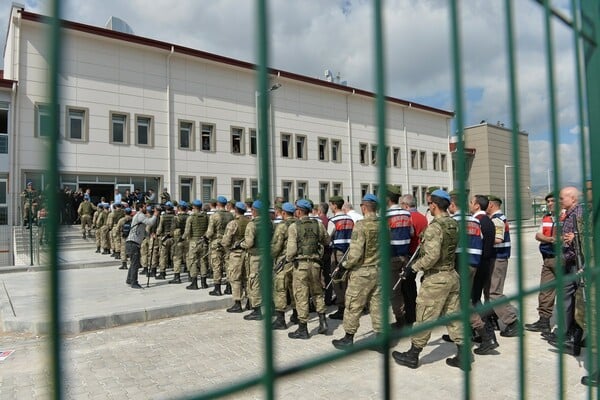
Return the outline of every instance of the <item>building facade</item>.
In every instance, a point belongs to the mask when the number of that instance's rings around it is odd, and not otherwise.
[[[60,86],[60,183],[75,188],[91,188],[93,194],[111,195],[115,186],[121,189],[159,190],[166,186],[175,199],[207,199],[222,195],[237,199],[256,196],[258,190],[256,112],[255,72],[252,64],[129,34],[72,22],[65,22],[63,59]],[[336,193],[354,203],[366,192],[377,192],[377,152],[374,95],[370,92],[283,71],[271,70],[272,81],[279,87],[271,92],[270,121],[272,176],[271,193],[291,200],[303,197],[321,201]],[[40,15],[14,7],[10,21],[5,50],[4,79],[16,81],[13,156],[10,177],[14,179],[9,196],[18,204],[16,196],[30,178],[37,188],[44,188],[44,157],[48,132],[48,98],[46,94],[48,59],[47,26]],[[391,98],[387,102],[388,117],[387,136],[389,181],[401,185],[405,193],[413,193],[424,203],[424,189],[432,184],[450,188],[452,174],[447,141],[452,112]]]

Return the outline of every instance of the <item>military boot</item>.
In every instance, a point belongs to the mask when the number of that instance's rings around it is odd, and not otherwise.
[[[504,337],[515,337],[519,335],[518,322],[518,320],[516,320],[506,326],[506,328],[500,332],[500,335]]]
[[[230,283],[228,282],[225,287],[225,289],[223,293],[223,294],[227,295],[231,295],[232,293],[232,288]]]
[[[207,283],[207,278],[205,277],[201,277],[200,280],[201,283],[200,286],[201,289],[205,289],[209,287]]]
[[[129,269],[127,267],[127,262],[125,261],[124,260],[119,268],[121,270],[125,270]]]
[[[101,252],[100,247],[101,246],[97,246],[97,248],[95,252],[96,253],[100,253]]]
[[[111,254],[110,250],[108,249],[103,249],[102,253],[100,254],[107,255]]]
[[[288,333],[288,337],[292,339],[308,339],[311,337],[310,336],[307,329],[307,323],[305,323],[299,322],[299,325],[297,330],[293,332]]]
[[[261,309],[260,307],[255,307],[251,313],[244,316],[243,318],[246,320],[262,320],[263,318],[262,314]]]
[[[462,352],[463,346],[461,345],[457,345],[457,353],[455,357],[449,358],[446,359],[446,364],[450,366],[459,368],[464,370],[465,366],[462,365],[462,356],[463,358]],[[471,368],[471,364],[473,360],[472,355],[470,349],[468,349],[469,356],[469,360],[466,364],[466,370],[470,370]]]
[[[143,275],[146,275],[148,273],[148,269],[147,267],[143,267],[140,271],[139,273]]]
[[[590,386],[600,386],[600,372],[594,372],[587,376],[582,377],[581,382],[583,385]]]
[[[214,286],[214,290],[209,292],[209,295],[216,296],[222,296],[221,288],[219,287],[222,285],[218,284],[215,284]]]
[[[324,334],[326,335],[328,330],[328,326],[325,313],[319,313],[319,324],[318,333],[320,334]]]
[[[199,288],[197,282],[197,277],[192,277],[191,280],[191,284],[187,286],[186,285],[186,289],[191,290],[198,290]]]
[[[283,330],[287,329],[287,326],[285,320],[285,316],[283,311],[276,311],[276,319],[272,322],[272,326],[271,326],[273,330]]]
[[[156,275],[155,279],[160,280],[164,280],[166,279],[166,275],[165,271],[159,271],[161,272],[157,275]],[[180,275],[178,274],[174,274],[178,276]],[[175,282],[178,283],[182,283],[180,282]]]
[[[335,348],[338,349],[342,350],[349,347],[353,345],[353,342],[354,334],[350,334],[346,333],[344,337],[340,339],[336,339],[332,340],[332,343]]]
[[[478,355],[483,355],[492,354],[491,351],[499,347],[499,345],[495,338],[484,327],[477,329],[477,334],[481,337],[482,341],[478,348],[474,349],[474,353]],[[493,334],[493,329],[492,332]]]
[[[414,369],[418,368],[419,355],[422,349],[417,347],[413,344],[411,344],[411,348],[406,352],[402,353],[395,351],[393,351],[391,355],[398,364],[406,366],[410,368]]]
[[[156,278],[157,269],[154,267],[150,269],[149,276],[152,277]]]
[[[168,281],[169,284],[178,284],[182,283],[180,277],[180,273],[176,273],[175,272],[174,277],[172,280]],[[162,272],[161,273],[162,275]]]
[[[241,302],[240,300],[236,300],[234,304],[234,305],[229,308],[226,309],[227,312],[232,313],[240,313],[243,311],[241,306]]]
[[[83,235],[83,239],[87,239],[86,234],[84,231]]]
[[[531,324],[525,324],[525,329],[529,331],[546,333],[550,332],[550,318],[540,317],[537,321]]]
[[[298,316],[297,309],[292,309],[292,314],[290,317],[290,324],[298,324],[299,321]]]
[[[581,346],[586,347],[583,340],[583,336],[584,332],[583,329],[576,324],[574,329],[572,335],[567,337],[566,341],[563,344],[563,353],[577,357],[581,355]],[[560,349],[560,343],[556,340],[551,339],[547,342],[553,346]]]
[[[120,252],[115,252],[115,254],[114,258],[118,260],[121,259]]]
[[[338,310],[335,313],[329,314],[329,318],[331,319],[338,320],[343,320],[345,306],[338,306]]]

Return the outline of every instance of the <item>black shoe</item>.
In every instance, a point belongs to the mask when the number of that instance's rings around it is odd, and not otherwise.
[[[120,252],[116,252],[114,258],[118,260],[119,260],[121,259]]]
[[[225,287],[225,289],[223,293],[223,294],[227,295],[231,295],[232,294],[232,290],[231,285],[230,283],[227,283]]]
[[[292,339],[308,339],[311,337],[310,336],[307,329],[307,325],[308,324],[299,322],[299,326],[297,330],[293,332],[288,333],[288,337]]]
[[[581,382],[583,385],[590,386],[600,386],[600,372],[594,372],[587,376],[582,377]]]
[[[329,314],[328,318],[335,320],[343,320],[344,312],[344,307],[338,306],[338,309],[335,313]]]
[[[197,282],[197,277],[193,277],[190,285],[186,286],[186,289],[191,290],[198,290],[199,288]]]
[[[155,279],[160,280],[165,280],[166,278],[166,273],[163,271],[161,271],[157,276],[156,274]],[[181,281],[177,282],[172,282],[175,283],[181,283]]]
[[[180,273],[176,273],[175,272],[174,277],[172,280],[168,281],[169,284],[180,284],[182,283],[180,277]],[[164,274],[162,271],[161,274]],[[157,279],[159,279],[158,276]]]
[[[292,311],[292,315],[290,317],[290,324],[298,324],[299,322],[298,316],[297,309],[293,309]]]
[[[97,247],[96,251],[94,252],[96,253],[100,253],[101,252],[100,247]]]
[[[510,324],[502,331],[500,332],[500,336],[505,337],[515,337],[519,335],[518,323],[517,319]]]
[[[319,324],[318,333],[320,334],[324,334],[326,335],[328,330],[328,326],[326,317],[325,313],[319,313]]]
[[[283,330],[287,329],[287,326],[285,320],[285,316],[283,311],[276,311],[276,318],[272,323],[271,328],[274,330]]]
[[[332,340],[332,343],[335,348],[341,350],[352,346],[353,344],[353,340],[354,334],[350,334],[346,333],[344,337],[340,339],[336,339]]]
[[[145,267],[144,268],[140,270],[140,274],[145,275],[147,275],[148,271],[148,269],[149,268]]]
[[[391,355],[398,364],[414,369],[418,368],[419,354],[423,350],[411,344],[411,348],[406,352],[402,353],[395,351],[393,351]]]
[[[540,317],[537,321],[531,324],[525,324],[525,329],[529,331],[536,332],[549,333],[550,331],[550,322],[549,318]]]
[[[205,277],[201,277],[200,279],[201,283],[200,288],[203,289],[207,289],[209,287],[207,283],[207,278]]]
[[[565,354],[577,357],[578,356],[580,356],[581,352],[581,346],[580,344],[576,344],[572,341],[572,337],[571,339],[564,342],[562,348],[563,348],[562,352]],[[554,340],[548,340],[548,343],[558,349],[560,349],[560,346],[558,342]]]
[[[106,255],[110,255],[111,253],[109,249],[103,249],[102,253],[100,254]]]
[[[461,345],[457,345],[457,353],[455,357],[449,358],[446,359],[446,363],[447,365],[469,371],[471,368],[471,364],[473,360],[472,355],[470,349],[468,350],[469,356],[469,361],[463,367],[462,356],[463,358],[462,351],[463,346]]]
[[[262,320],[263,318],[260,307],[255,307],[253,311],[249,314],[245,315],[243,318],[246,320]]]
[[[222,296],[222,293],[220,287],[222,285],[218,284],[215,284],[214,289],[214,290],[209,292],[209,295],[214,296]]]
[[[126,281],[126,285],[131,285],[131,280],[127,279]]]
[[[131,288],[136,289],[143,289],[143,287],[137,282],[135,282],[131,284]]]
[[[226,310],[227,312],[232,313],[239,313],[243,312],[241,305],[241,301],[235,301],[234,305]]]
[[[127,263],[125,262],[123,262],[119,268],[121,270],[125,270],[129,269],[127,267]]]

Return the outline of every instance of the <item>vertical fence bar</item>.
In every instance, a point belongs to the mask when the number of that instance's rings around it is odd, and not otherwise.
[[[260,210],[260,219],[258,229],[258,235],[260,255],[260,275],[262,299],[264,316],[263,321],[264,347],[264,373],[262,379],[265,392],[265,399],[271,400],[275,398],[274,389],[275,370],[274,372],[273,335],[271,328],[272,309],[271,305],[272,293],[272,261],[270,249],[272,230],[269,214],[270,189],[269,185],[270,181],[269,138],[269,131],[268,108],[270,94],[268,88],[269,39],[268,32],[269,24],[266,0],[258,0],[256,17],[257,33],[256,39],[257,45],[257,56],[258,120],[257,130],[259,151],[261,155],[258,161],[259,166],[260,196],[262,203]]]
[[[522,218],[520,174],[520,160],[519,125],[517,81],[513,20],[512,0],[505,0],[506,32],[509,80],[510,110],[512,133],[512,155],[514,168],[512,168],[513,176],[513,188],[512,193],[516,193],[516,197],[518,201],[512,201],[515,206],[517,224],[516,229],[517,246],[518,250],[517,255],[517,271],[518,293],[524,293],[523,282],[524,278],[523,269],[523,259],[522,255],[523,247],[523,242],[521,224]],[[525,398],[525,351],[523,331],[523,325],[519,324],[519,354],[518,358],[519,364],[519,390],[521,398]],[[524,308],[524,298],[521,294],[518,298],[519,309],[521,313]]]
[[[378,168],[378,174],[379,188],[377,196],[379,201],[379,226],[380,280],[382,299],[381,314],[382,312],[383,338],[386,350],[389,346],[390,340],[389,308],[391,289],[389,284],[391,251],[390,246],[390,235],[386,216],[387,208],[386,200],[387,192],[386,161],[387,157],[386,140],[386,114],[385,81],[384,28],[382,17],[382,6],[383,0],[375,0],[374,6],[375,73],[377,142],[378,146],[377,150]],[[383,399],[391,399],[390,368],[390,351],[385,350],[383,358]]]
[[[50,121],[51,127],[47,157],[47,175],[49,186],[48,202],[49,214],[46,224],[47,234],[50,239],[50,245],[48,251],[48,259],[50,270],[50,333],[52,389],[53,397],[58,400],[63,399],[63,379],[60,324],[61,318],[61,283],[59,279],[58,262],[58,245],[57,236],[59,224],[58,197],[58,167],[59,119],[59,74],[61,67],[61,55],[62,45],[60,25],[61,7],[61,0],[53,0],[51,4],[49,46],[49,77]]]

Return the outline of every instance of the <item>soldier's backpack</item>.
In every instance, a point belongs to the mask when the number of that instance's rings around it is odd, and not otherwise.
[[[126,220],[122,227],[122,236],[123,238],[127,238],[129,234],[132,227],[132,223],[131,225],[132,219],[128,219],[130,220]]]

